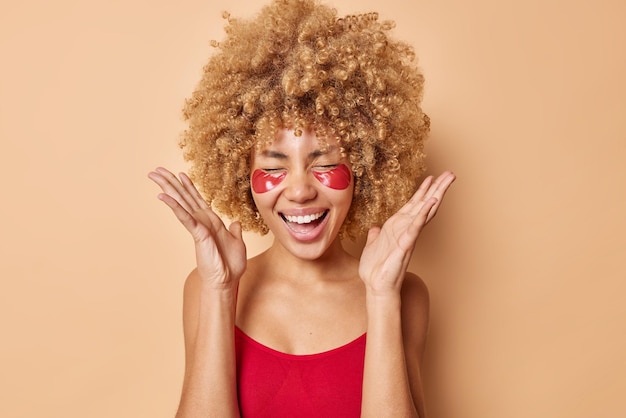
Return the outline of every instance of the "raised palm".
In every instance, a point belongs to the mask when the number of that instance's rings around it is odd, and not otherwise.
[[[444,172],[435,180],[430,176],[425,179],[410,200],[396,213],[385,222],[382,227],[372,227],[368,234],[366,244],[363,250],[359,267],[360,276],[368,288],[376,292],[399,291],[417,239],[422,229],[435,215],[448,188],[456,177],[450,172]]]
[[[242,238],[241,225],[237,222],[233,222],[228,229],[215,213],[201,196],[191,181],[185,174],[181,174],[179,178],[164,168],[158,168],[149,174],[149,178],[159,185],[163,192],[158,197],[171,208],[178,219],[189,232],[195,242],[197,269],[201,277],[217,288],[223,288],[236,287],[239,279],[244,272],[247,265],[246,248]]]

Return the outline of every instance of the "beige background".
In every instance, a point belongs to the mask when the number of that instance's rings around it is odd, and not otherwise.
[[[432,290],[432,322],[425,375],[428,406],[432,418],[626,417],[625,255],[626,251],[626,3],[620,0],[420,1],[407,6],[405,0],[336,0],[340,13],[375,10],[398,22],[397,35],[414,43],[428,81],[424,105],[434,124],[428,148],[431,172],[452,168],[459,176],[436,222],[425,231],[412,264]],[[182,282],[193,263],[192,242],[156,196],[156,188],[145,175],[158,164],[177,170],[186,168],[175,142],[182,127],[179,108],[195,84],[209,51],[208,40],[222,37],[222,9],[243,17],[260,6],[253,1],[154,1],[2,0],[0,11],[0,191],[0,417],[171,417],[175,411],[182,377],[183,359],[180,313]],[[268,242],[247,235],[251,255],[261,250]]]

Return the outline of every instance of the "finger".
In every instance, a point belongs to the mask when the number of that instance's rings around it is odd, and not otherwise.
[[[179,176],[184,186],[199,208],[204,209],[210,209],[210,207],[202,196],[186,173],[180,173]]]
[[[189,178],[185,175],[184,177],[179,175],[179,178],[171,172],[162,168],[157,169],[162,171],[163,175],[167,177],[168,181],[172,184],[179,194],[184,200],[186,205],[190,208],[192,213],[200,209],[200,206],[191,190],[196,191],[195,187]]]
[[[367,237],[366,240],[366,246],[371,243],[377,238],[381,231],[381,227],[371,227],[368,231]]]
[[[435,178],[437,179],[434,179],[426,193],[424,195],[423,199],[426,200],[434,196],[436,192],[440,186],[445,176],[445,173]]]
[[[427,222],[434,216],[442,200],[446,190],[455,178],[453,173],[448,171],[443,173],[430,183],[427,190],[422,194],[421,201],[418,202],[411,208],[410,215],[414,217],[421,211],[424,204],[427,200],[433,197],[437,199],[437,204],[432,208],[426,221]]]
[[[424,202],[421,208],[407,229],[405,234],[402,235],[399,241],[401,246],[406,249],[412,248],[423,227],[426,225],[429,213],[432,207],[437,204],[438,200],[432,196]]]
[[[184,208],[190,213],[192,213],[200,209],[200,208],[186,188],[181,182],[173,173],[166,169],[159,166],[155,171],[156,173],[160,174],[165,181],[165,186],[167,190],[164,189],[165,192],[175,197]]]
[[[454,174],[450,172],[448,172],[441,175],[440,180],[436,188],[432,194],[432,197],[436,198],[437,202],[430,210],[427,217],[426,222],[428,222],[435,216],[442,201],[447,191],[456,178]]]
[[[200,220],[208,225],[216,232],[227,232],[227,229],[222,219],[207,205],[207,208],[195,213],[200,216]]]
[[[174,199],[187,211],[191,213],[193,210],[187,203],[175,186],[172,182],[172,178],[157,170],[149,173],[148,177],[153,181],[161,188],[162,192],[166,194]]]
[[[417,190],[409,200],[400,210],[398,213],[416,213],[419,209],[423,202],[423,198],[430,188],[433,180],[433,176],[427,176],[420,185]]]
[[[192,235],[195,239],[199,238],[197,231],[199,223],[196,220],[186,209],[182,207],[178,201],[171,196],[164,193],[160,193],[157,197],[166,204],[170,208],[177,218],[183,225]]]
[[[228,229],[229,229],[230,233],[240,241],[242,241],[243,240],[241,223],[236,221],[236,222],[231,223],[231,224]]]

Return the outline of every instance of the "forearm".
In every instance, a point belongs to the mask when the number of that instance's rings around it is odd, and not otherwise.
[[[394,295],[376,296],[367,294],[367,308],[368,322],[364,372],[362,410],[362,417],[419,417],[411,392],[403,343],[401,313],[401,304],[400,295]]]
[[[197,322],[193,335],[188,341],[185,379],[179,407],[176,417],[181,418],[211,417],[228,418],[239,416],[236,382],[236,366],[234,336],[236,296],[236,291],[217,291],[213,289],[200,289],[197,295],[197,304],[196,308]]]

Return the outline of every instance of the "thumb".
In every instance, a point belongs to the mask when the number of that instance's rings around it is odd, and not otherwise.
[[[242,230],[241,223],[237,221],[234,222],[229,225],[229,232],[239,240],[242,240]]]
[[[376,226],[370,228],[367,235],[366,244],[373,242],[378,236],[380,234],[381,228]]]

